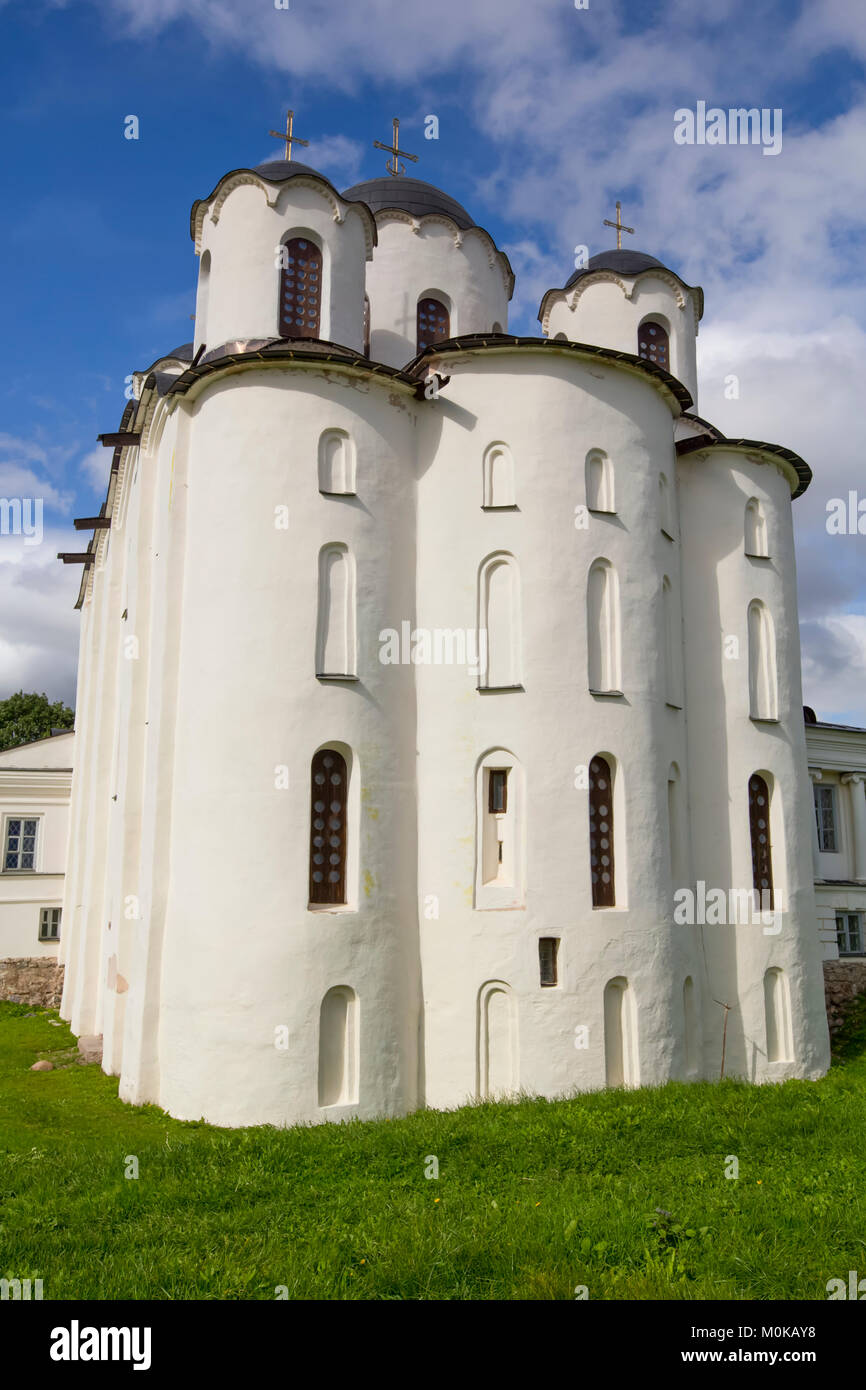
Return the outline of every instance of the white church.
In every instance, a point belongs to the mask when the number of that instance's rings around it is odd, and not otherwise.
[[[728,438],[697,414],[696,343],[704,296],[647,253],[605,250],[542,297],[538,337],[508,333],[514,277],[506,255],[451,195],[404,173],[396,138],[388,174],[343,190],[292,157],[230,172],[192,208],[190,229],[200,263],[194,341],[139,371],[116,434],[108,491],[86,551],[63,558],[82,564],[80,673],[62,941],[63,1013],[77,1034],[102,1034],[104,1071],[118,1076],[121,1097],[220,1125],[309,1123],[403,1113],[521,1092],[553,1097],[583,1089],[731,1075],[759,1081],[821,1076],[830,1061],[813,880],[812,798],[803,722],[792,508],[812,476],[798,455],[772,442]]]

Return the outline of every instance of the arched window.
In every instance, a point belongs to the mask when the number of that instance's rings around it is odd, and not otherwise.
[[[632,993],[627,980],[621,976],[609,981],[604,990],[604,1029],[606,1085],[610,1087],[637,1085],[637,1068],[634,1005]]]
[[[769,556],[766,519],[762,506],[758,499],[752,497],[747,504],[745,512],[745,555],[753,557],[766,558]]]
[[[754,773],[748,782],[748,802],[752,863],[753,887],[757,895],[758,906],[764,911],[773,907],[773,884],[772,851],[770,831],[771,819],[771,804],[769,788],[765,779],[758,773]]]
[[[346,858],[347,836],[346,823],[348,808],[348,777],[345,759],[335,749],[323,748],[314,755],[311,767],[311,796],[309,878],[309,904],[346,904]]]
[[[492,332],[495,334],[500,334],[503,332],[502,325],[498,322],[494,322],[492,328]]]
[[[355,450],[347,432],[341,429],[331,429],[324,431],[319,440],[318,457],[318,471],[319,489],[322,493],[332,495],[355,494]]]
[[[749,605],[748,614],[750,714],[752,718],[775,720],[778,716],[778,704],[774,632],[771,618],[765,604],[759,600],[755,600]]]
[[[354,560],[345,544],[335,543],[323,547],[319,556],[319,581],[316,661],[316,675],[320,677],[354,677],[356,673],[356,608]]]
[[[479,992],[477,1004],[477,1094],[479,1100],[491,1100],[512,1094],[518,1087],[518,1046],[515,1002],[510,986],[502,981],[496,980],[485,983]]]
[[[321,287],[322,281],[322,255],[318,247],[309,239],[296,237],[284,244],[280,286],[280,337],[318,339],[320,331]]]
[[[669,340],[667,331],[660,323],[649,320],[640,326],[638,333],[638,355],[642,358],[653,362],[666,370],[670,370],[669,361]]]
[[[364,303],[364,311],[363,330],[364,354],[366,358],[370,359],[371,333],[371,319],[370,302],[369,297],[365,294]]]
[[[599,449],[593,449],[588,452],[585,462],[586,505],[591,512],[615,513],[614,498],[614,484],[613,465],[605,452]]]
[[[354,990],[347,986],[338,986],[329,990],[323,998],[320,1010],[319,1037],[318,1102],[320,1107],[358,1103],[358,1001]]]
[[[787,983],[783,971],[777,967],[772,967],[765,972],[764,982],[767,1058],[769,1063],[789,1061],[793,1059],[793,1044],[790,1013],[790,1004]]]
[[[434,343],[446,340],[450,335],[450,318],[448,309],[439,299],[427,297],[418,301],[417,310],[417,353],[421,352],[427,347]]]
[[[592,565],[588,576],[587,595],[587,641],[589,690],[593,693],[620,693],[620,654],[618,586],[616,572],[607,559],[598,559]]]
[[[614,834],[613,780],[610,767],[606,759],[598,755],[591,760],[589,782],[589,825],[592,904],[594,908],[615,907]]]
[[[496,443],[489,446],[484,455],[483,462],[483,507],[489,509],[511,507],[516,505],[513,459],[509,449],[503,444]]]
[[[512,689],[521,687],[520,617],[519,573],[514,559],[511,555],[499,554],[489,558],[482,566],[479,577],[479,644],[480,656],[479,688]]]

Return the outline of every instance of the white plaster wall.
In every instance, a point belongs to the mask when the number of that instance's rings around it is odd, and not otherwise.
[[[365,228],[369,237],[369,215],[347,204],[340,204],[340,219],[335,221],[336,197],[317,181],[297,176],[280,187],[252,181],[233,188],[219,208],[216,223],[211,214],[205,214],[200,250],[211,254],[206,321],[196,323],[195,345],[205,341],[210,349],[234,339],[278,337],[280,271],[278,261],[280,244],[292,236],[309,234],[323,252],[323,280],[319,337],[361,351],[363,347],[364,288],[366,251]]]
[[[92,603],[85,601],[80,610],[80,627],[75,715],[76,719],[75,758],[70,788],[70,801],[63,901],[63,922],[58,960],[65,965],[63,991],[60,1011],[62,1017],[69,1019],[77,984],[78,954],[76,944],[78,936],[78,921],[81,915],[79,886],[86,840],[86,825],[84,817],[88,764],[85,756],[88,745],[88,718],[89,692],[94,673],[92,650]]]
[[[527,352],[484,360],[448,360],[451,382],[425,416],[419,472],[418,626],[473,627],[478,564],[490,551],[510,550],[519,562],[522,580],[524,692],[478,694],[475,678],[456,666],[418,666],[420,895],[438,897],[439,919],[421,921],[425,1009],[426,1100],[433,1106],[460,1104],[475,1093],[476,994],[487,979],[507,981],[517,996],[520,1087],[549,1095],[604,1084],[603,995],[608,979],[626,976],[637,1002],[639,1075],[644,1084],[665,1080],[682,1068],[682,983],[687,972],[699,980],[695,951],[672,924],[667,844],[667,770],[673,756],[685,770],[683,714],[666,709],[661,658],[662,543],[659,538],[658,471],[673,465],[671,412],[652,385],[636,375],[571,357]],[[524,766],[527,828],[525,908],[500,911],[472,910],[475,863],[475,768],[478,757],[497,746],[512,752]],[[617,908],[593,911],[589,876],[588,793],[574,788],[575,768],[603,751],[618,759],[627,831],[617,842]],[[620,583],[623,642],[622,699],[599,699],[588,693],[585,634],[586,582],[591,562],[601,555],[616,565]],[[614,465],[617,515],[592,518],[589,531],[575,530],[575,508],[585,501],[584,462],[590,448],[604,448]],[[482,457],[491,440],[505,441],[514,457],[517,510],[482,512]],[[560,936],[560,986],[539,987],[538,937]],[[575,1049],[575,1026],[589,1026],[589,1048]]]
[[[418,1018],[414,802],[415,725],[411,667],[395,673],[379,664],[377,633],[392,608],[414,602],[413,398],[359,376],[291,369],[250,373],[210,384],[191,408],[184,579],[172,596],[182,634],[177,672],[176,736],[171,758],[170,834],[159,1003],[159,1103],[177,1115],[225,1124],[298,1122],[403,1111],[415,1103]],[[334,740],[351,750],[358,811],[349,836],[361,842],[351,910],[308,911],[309,779],[312,754]],[[315,676],[318,552],[332,540],[347,543],[355,558],[358,586],[358,682],[319,682]],[[358,1105],[320,1111],[317,1094],[319,1009],[325,992],[338,984],[354,988],[360,1007],[360,1095]],[[317,439],[327,426],[347,429],[357,451],[357,497],[329,498],[318,493]],[[276,529],[275,508],[289,505],[289,530]],[[275,1029],[289,1027],[289,1049],[275,1047]],[[289,790],[275,787],[276,769],[288,768]]]
[[[612,272],[600,272],[599,276],[578,283],[574,290],[554,296],[549,314],[547,335],[552,338],[562,332],[571,340],[638,354],[638,328],[646,319],[659,317],[670,326],[670,372],[687,387],[697,408],[696,340],[697,328],[693,293],[679,286],[677,292],[663,280],[647,272],[636,278],[617,274],[618,284],[611,278]],[[569,308],[569,301],[574,299],[575,290],[579,290],[574,308]],[[685,302],[681,309],[678,302],[680,295]]]
[[[150,645],[149,617],[151,584],[153,514],[157,473],[156,458],[135,453],[121,503],[115,510],[114,541],[124,545],[127,559],[122,602],[118,689],[118,711],[107,858],[106,925],[103,935],[101,967],[105,984],[103,1015],[103,1067],[107,1072],[121,1074],[125,1017],[136,932],[140,931],[139,864],[142,827],[142,776],[148,725],[146,692]]]
[[[811,786],[808,778],[803,719],[790,483],[775,464],[722,448],[683,457],[678,466],[683,559],[688,721],[694,874],[712,887],[752,889],[747,780],[755,770],[772,773],[778,798],[772,837],[774,885],[785,893],[787,903],[778,935],[766,935],[760,925],[706,926],[702,932],[714,998],[731,1004],[727,1038],[727,1072],[763,1081],[790,1075],[819,1076],[829,1063],[828,1036],[819,959],[811,852]],[[754,597],[766,602],[775,628],[779,699],[778,723],[754,722],[749,715],[747,610]],[[796,1060],[789,1064],[766,1063],[763,976],[771,965],[785,969],[791,995]],[[751,496],[760,496],[767,511],[770,559],[756,561],[744,555],[743,524],[745,505]],[[705,1040],[711,1056],[720,1057],[723,1009],[707,1012]],[[736,636],[740,649],[736,660],[725,657],[724,641]]]
[[[76,755],[84,775],[75,781],[72,792],[72,824],[81,843],[76,859],[69,858],[72,870],[64,898],[64,931],[71,931],[65,954],[67,965],[61,1011],[78,1034],[101,1033],[103,981],[101,962],[102,938],[106,926],[105,903],[109,810],[116,738],[120,616],[126,551],[122,542],[112,547],[110,530],[100,533],[91,592],[85,603],[93,608],[88,619],[87,643],[89,671],[85,682],[79,683],[79,697],[86,692],[83,708],[76,711],[78,733]]]
[[[491,331],[495,321],[507,332],[508,292],[499,259],[486,236],[474,229],[461,233],[450,220],[430,216],[413,225],[386,213],[377,216],[378,243],[367,271],[367,291],[371,308],[371,358],[399,369],[416,356],[416,317],[418,300],[429,295],[442,299],[450,309],[450,336]]]
[[[14,894],[9,883],[0,883],[0,958],[57,957],[59,942],[39,941],[40,909],[62,907],[63,875],[46,875],[17,883]],[[61,938],[64,925],[61,920]]]
[[[124,1008],[124,1029],[119,1095],[133,1103],[160,1102],[161,1018],[161,989],[164,934],[172,848],[171,812],[176,737],[182,737],[177,728],[177,688],[182,626],[181,595],[185,571],[188,488],[187,479],[190,425],[188,410],[182,403],[168,421],[148,470],[153,474],[154,499],[148,567],[150,634],[144,675],[146,720],[141,770],[141,839],[138,858],[125,862],[123,889],[139,897],[140,919],[124,923],[131,981]],[[135,814],[135,801],[130,802],[130,814]]]
[[[5,844],[5,824],[8,817],[26,816],[39,818],[36,867],[33,872],[6,872],[0,858],[0,957],[58,956],[59,942],[39,942],[40,909],[62,906],[64,873],[68,830],[71,772],[76,736],[71,732],[0,752],[0,834]],[[61,941],[65,926],[61,920]]]
[[[819,1074],[828,1061],[809,855],[811,800],[802,723],[789,483],[774,466],[720,449],[674,463],[671,409],[652,382],[624,368],[531,349],[448,360],[451,382],[431,403],[351,372],[300,368],[257,370],[206,383],[173,411],[152,457],[144,457],[113,547],[124,568],[98,570],[84,617],[81,721],[86,753],[76,781],[73,903],[81,905],[63,1007],[82,1031],[104,1017],[107,1070],[120,1071],[120,1096],[219,1124],[314,1122],[460,1103],[476,1093],[478,993],[491,981],[505,982],[516,1027],[515,1085],[547,1096],[605,1084],[603,989],[612,978],[628,979],[637,1032],[637,1078],[643,1085],[685,1075],[682,982],[692,976],[703,1041],[700,1074],[718,1075],[722,1013],[708,995],[731,1002],[727,1070],[760,1079]],[[772,771],[785,807],[784,840],[773,856],[786,867],[789,906],[778,938],[744,928],[687,928],[673,925],[666,782],[672,760],[680,766],[685,878],[725,887],[751,884],[745,787],[753,769]],[[502,549],[516,556],[522,580],[524,691],[481,695],[465,667],[381,664],[379,635],[385,628],[474,629],[478,564]],[[474,909],[477,762],[496,747],[519,759],[523,775],[525,904],[497,912]],[[308,910],[309,759],[325,743],[347,746],[352,755],[352,900],[347,911]],[[314,672],[318,552],[329,541],[350,546],[358,575],[358,683],[317,682]],[[360,1014],[360,1101],[322,1111],[317,1098],[318,1022],[322,996],[336,985],[356,990]],[[597,699],[587,692],[585,610],[588,567],[601,556],[617,567],[622,611],[622,699]],[[587,792],[574,787],[575,770],[600,751],[617,759],[617,908],[591,908]],[[776,623],[780,724],[755,726],[748,718],[746,610],[754,597],[765,600]],[[793,1063],[764,1065],[763,971],[783,965],[791,992],[796,1053]],[[323,428],[349,432],[357,452],[357,497],[324,497],[318,492],[317,443]],[[665,703],[661,581],[668,574],[683,627],[684,709]],[[614,463],[617,512],[575,529],[575,509],[585,502],[585,454],[601,447]],[[515,463],[516,510],[482,511],[482,457],[492,441],[507,443]],[[743,507],[756,494],[768,513],[771,559],[758,563],[743,556]],[[108,927],[129,892],[141,897],[141,919],[122,924],[116,971],[130,984],[122,1001],[109,973]],[[558,987],[539,986],[538,937],[560,937]],[[659,472],[673,486],[677,539],[660,534]],[[140,667],[127,671],[112,624],[145,637]],[[722,635],[740,634],[741,662],[723,663]],[[289,506],[289,531],[274,527],[275,507]],[[290,789],[275,788],[275,769],[286,766]],[[588,1027],[588,1048],[574,1048],[577,1026]],[[288,1049],[274,1047],[277,1027],[289,1029]]]
[[[816,884],[815,893],[821,951],[824,959],[839,959],[835,916],[837,912],[858,912],[866,921],[866,885],[862,888],[849,885],[833,886],[824,886]]]

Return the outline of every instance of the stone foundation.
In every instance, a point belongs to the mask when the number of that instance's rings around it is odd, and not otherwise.
[[[64,966],[51,957],[25,958],[0,958],[0,1000],[23,1003],[53,1008],[59,1007],[63,988]]]
[[[850,1004],[857,995],[866,993],[866,959],[837,959],[823,961],[826,1006],[831,1037],[837,1033],[844,1022]]]

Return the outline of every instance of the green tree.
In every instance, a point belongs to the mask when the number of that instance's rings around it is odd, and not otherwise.
[[[0,751],[38,740],[50,735],[52,730],[71,729],[74,724],[74,711],[60,701],[50,704],[45,694],[28,694],[21,691],[4,700],[0,700]]]

